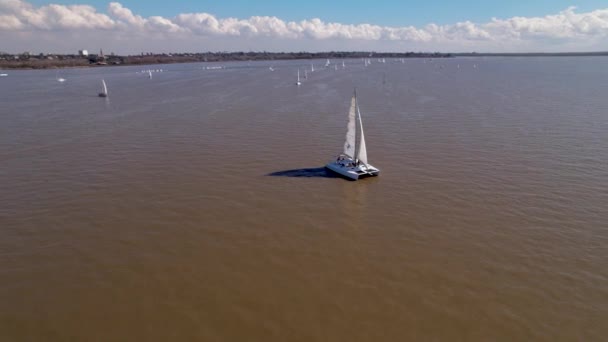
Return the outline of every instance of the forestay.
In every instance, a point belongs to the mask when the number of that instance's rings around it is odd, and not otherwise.
[[[359,120],[360,128],[360,141],[357,159],[362,163],[366,165],[368,164],[366,148],[362,122],[360,110],[359,109],[357,105],[357,112]]]

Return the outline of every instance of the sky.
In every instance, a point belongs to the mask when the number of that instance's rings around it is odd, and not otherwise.
[[[305,51],[360,50],[396,52],[413,51],[466,52],[541,52],[608,51],[608,0],[530,0],[490,1],[468,0],[421,0],[329,1],[227,0],[149,1],[57,0],[52,2],[40,0],[0,0],[0,51],[17,53],[22,51],[39,52],[72,53],[80,49],[111,51],[120,54],[148,52],[249,51]]]

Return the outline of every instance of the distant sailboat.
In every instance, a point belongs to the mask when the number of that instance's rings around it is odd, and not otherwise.
[[[300,77],[300,73],[298,68],[297,76],[297,80],[296,85],[299,86],[301,85]]]
[[[311,63],[311,72],[314,72],[314,65],[315,64]]]
[[[67,80],[64,78],[59,77],[58,72],[57,70],[56,75],[56,80],[61,83],[65,82]]]
[[[148,69],[149,79],[152,79],[152,72],[149,70]]]
[[[346,139],[343,152],[333,161],[326,165],[327,168],[341,175],[356,181],[359,177],[371,176],[375,176],[379,175],[380,170],[369,164],[368,161],[366,146],[363,131],[361,115],[357,100],[356,91],[351,100],[351,104],[348,116],[348,121]],[[358,117],[360,135],[359,144],[359,148],[356,147],[357,119]]]
[[[330,63],[331,64],[329,59],[327,59],[326,62],[325,67],[329,67]]]
[[[97,95],[100,97],[108,97],[108,93],[107,88],[105,81],[105,80],[102,79],[102,92],[101,92]]]
[[[342,61],[342,66],[343,70],[345,67],[345,63],[346,62]]]

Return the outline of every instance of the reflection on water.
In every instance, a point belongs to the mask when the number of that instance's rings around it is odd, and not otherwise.
[[[605,96],[608,60],[599,58],[489,58],[424,61],[415,59],[363,66],[360,60],[346,62],[346,70],[323,69],[322,59],[299,88],[293,84],[297,69],[310,68],[310,61],[272,62],[275,72],[269,72],[270,62],[226,63],[222,69],[202,69],[201,64],[166,65],[152,80],[132,67],[73,69],[61,73],[69,82],[57,83],[55,71],[13,71],[0,85],[0,341],[131,340],[288,341],[453,340],[602,340],[608,333],[604,323],[608,313],[608,230],[604,229],[608,220],[608,103]],[[349,100],[356,85],[361,107],[370,162],[382,170],[381,176],[350,182],[321,167],[343,149]],[[97,98],[101,78],[109,84],[111,100]]]
[[[319,167],[317,168],[306,168],[287,170],[278,171],[268,174],[269,176],[292,177],[304,177],[308,178],[311,177],[334,178],[339,178],[339,175],[332,172],[324,167]]]

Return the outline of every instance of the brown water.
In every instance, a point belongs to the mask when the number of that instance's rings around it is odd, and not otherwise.
[[[608,58],[495,58],[376,64],[365,69],[360,60],[348,61],[346,70],[317,70],[299,88],[294,85],[297,67],[310,67],[309,62],[275,62],[275,73],[268,70],[269,63],[228,63],[223,70],[201,70],[202,64],[170,65],[151,79],[129,67],[61,71],[66,83],[55,82],[55,71],[12,71],[0,83],[0,341],[220,341],[603,340],[608,332]],[[321,167],[342,149],[349,101],[355,85],[359,94],[370,162],[381,169],[381,176],[351,183],[328,173]],[[109,85],[109,100],[97,97],[102,76]]]

